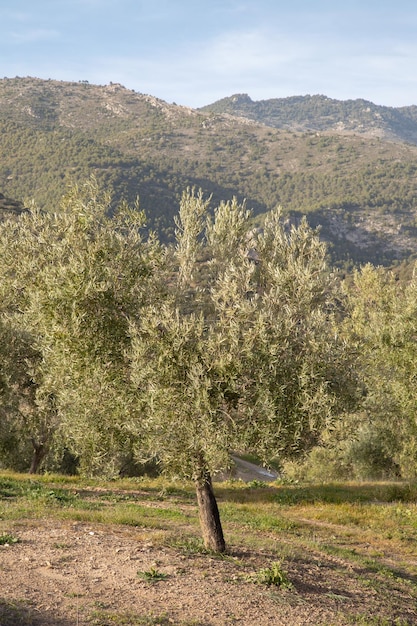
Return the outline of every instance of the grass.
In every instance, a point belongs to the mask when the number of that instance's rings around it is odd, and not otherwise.
[[[287,575],[283,569],[280,562],[273,562],[270,567],[263,568],[258,571],[253,578],[254,581],[264,585],[291,589],[291,583],[289,580]]]
[[[165,580],[169,577],[167,574],[160,571],[154,566],[148,570],[144,571],[138,571],[137,574],[138,576],[147,582],[154,583]]]
[[[187,520],[187,515],[170,507],[155,506],[155,502],[162,501],[156,481],[142,484],[137,481],[119,481],[116,486],[114,482],[109,483],[80,479],[70,478],[64,488],[62,476],[40,476],[35,478],[5,472],[0,477],[0,499],[4,500],[0,519],[14,520],[43,518],[47,509],[49,517],[94,523],[130,525],[147,528],[164,529],[174,522],[178,524]]]
[[[0,545],[6,546],[10,546],[11,545],[19,542],[19,539],[15,536],[9,533],[1,533],[0,536]]]
[[[18,600],[14,601],[7,601],[0,598],[0,624],[7,626],[35,626],[37,623],[40,626],[39,622],[35,622],[33,618],[33,614],[23,601]]]
[[[69,520],[117,526],[131,526],[141,529],[153,543],[183,555],[185,567],[189,567],[197,559],[227,565],[229,574],[236,584],[247,584],[248,580],[265,585],[274,594],[285,588],[295,602],[301,601],[305,581],[310,577],[313,585],[317,576],[327,601],[349,606],[349,594],[343,590],[354,580],[365,595],[371,589],[376,599],[373,608],[360,607],[360,612],[347,609],[345,623],[408,625],[404,606],[411,601],[417,603],[417,563],[415,559],[417,536],[417,485],[399,482],[359,483],[318,485],[246,484],[239,482],[217,483],[215,487],[229,552],[220,559],[205,549],[200,536],[193,484],[169,482],[159,479],[127,479],[107,482],[51,475],[35,477],[7,472],[0,472],[0,543],[14,551],[21,526],[44,519]],[[168,618],[135,616],[101,611],[92,620],[91,624],[166,624]],[[149,582],[163,581],[168,575],[154,567],[138,571],[138,576]],[[339,576],[339,585],[335,589],[325,578]],[[4,605],[3,610],[17,613],[23,609]],[[54,546],[65,551],[69,546],[58,541]],[[256,568],[248,556],[255,553],[257,557]],[[380,614],[378,618],[372,613],[376,607]]]
[[[242,529],[294,535],[306,535],[319,532],[322,537],[337,530],[343,537],[366,533],[405,545],[417,541],[417,486],[404,483],[385,483],[314,485],[309,486],[269,484],[264,486],[235,482],[215,485],[224,526],[238,526]],[[47,514],[51,518],[111,524],[131,525],[166,530],[186,526],[199,534],[193,484],[182,484],[181,487],[168,483],[162,488],[160,479],[133,479],[107,482],[52,475],[34,477],[2,471],[0,479],[1,522],[41,518]]]

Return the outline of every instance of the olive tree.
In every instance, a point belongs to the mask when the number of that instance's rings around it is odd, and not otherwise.
[[[31,345],[30,337],[19,329],[14,328],[5,321],[0,318],[0,348],[1,352],[0,367],[0,461],[2,466],[20,470],[30,467],[30,471],[35,472],[41,460],[44,452],[42,444],[48,437],[47,431],[52,427],[53,421],[52,415],[43,414],[44,419],[40,417],[41,407],[35,424],[29,429],[30,437],[22,437],[22,433],[32,420],[33,413],[37,398],[37,388],[34,384],[30,373],[35,365],[39,363],[40,355]]]
[[[20,379],[7,386],[18,398],[19,411],[15,412],[14,429],[20,429],[21,437],[33,441],[34,459],[31,470],[36,471],[54,439],[57,445],[67,445],[80,457],[84,470],[92,471],[111,466],[115,451],[130,443],[123,416],[128,412],[129,397],[127,391],[128,366],[125,354],[130,341],[129,324],[139,315],[142,303],[152,300],[158,280],[154,272],[163,256],[156,240],[142,237],[143,216],[137,208],[131,209],[123,204],[113,211],[110,195],[100,192],[93,177],[81,187],[72,187],[64,198],[59,211],[47,213],[34,209],[14,220],[9,220],[0,225],[0,269],[1,317],[10,334],[25,338],[25,344],[21,340]]]
[[[361,375],[364,388],[362,403],[361,423],[356,434],[356,448],[359,453],[362,446],[368,460],[368,471],[387,475],[399,472],[403,477],[415,477],[417,473],[417,396],[416,389],[417,367],[417,277],[415,272],[408,282],[398,281],[392,272],[368,264],[353,274],[353,282],[346,286],[348,314],[345,324],[350,342],[360,354]]]
[[[271,213],[261,230],[251,229],[249,212],[235,200],[219,205],[212,218],[207,216],[207,202],[200,194],[188,189],[183,195],[177,222],[177,242],[168,289],[158,306],[152,305],[143,310],[141,320],[132,324],[131,371],[143,439],[151,453],[160,458],[166,471],[192,479],[195,483],[203,536],[206,547],[219,552],[225,551],[225,542],[212,483],[213,473],[229,466],[231,451],[251,451],[265,460],[297,454],[316,443],[324,426],[346,407],[350,398],[352,376],[347,364],[345,343],[340,339],[335,321],[333,277],[326,266],[326,248],[304,219],[298,226],[286,226],[278,210]]]

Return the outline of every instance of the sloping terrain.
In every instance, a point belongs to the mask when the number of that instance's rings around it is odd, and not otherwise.
[[[363,615],[388,615],[391,603],[393,620],[376,622],[411,625],[416,615],[411,597],[401,588],[385,600],[371,587],[367,588],[356,576],[365,577],[366,569],[353,569],[345,559],[309,553],[302,562],[299,558],[289,559],[286,567],[294,584],[291,590],[256,584],[254,574],[276,560],[274,550],[233,547],[228,558],[220,559],[199,554],[185,555],[181,550],[161,546],[154,542],[153,533],[146,530],[102,526],[98,524],[70,523],[44,520],[40,523],[20,526],[20,543],[10,548],[0,547],[3,579],[0,600],[0,623],[5,626],[134,626],[231,626],[237,624],[243,626],[345,626],[359,622]],[[150,580],[142,579],[137,572],[149,572]],[[153,581],[152,571],[157,572]]]
[[[265,212],[279,204],[293,221],[306,213],[312,225],[320,225],[323,238],[329,242],[332,258],[337,263],[366,262],[389,265],[413,258],[417,250],[417,146],[412,144],[415,131],[416,106],[406,110],[379,108],[363,101],[340,103],[321,97],[291,98],[254,104],[247,96],[236,96],[199,111],[166,103],[152,96],[138,93],[117,84],[103,86],[28,78],[0,79],[0,193],[28,205],[33,198],[42,209],[56,210],[69,184],[81,182],[94,173],[101,186],[113,190],[115,203],[124,198],[132,203],[138,195],[151,225],[169,240],[174,232],[173,216],[177,213],[181,193],[188,186],[196,186],[213,197],[212,204],[235,197],[246,202],[260,223]]]
[[[291,130],[329,132],[337,134],[352,133],[389,140],[413,143],[417,144],[417,106],[395,108],[376,105],[363,99],[341,101],[329,98],[323,95],[310,95],[254,101],[246,94],[236,94],[201,108],[200,111],[237,115],[277,128]]]

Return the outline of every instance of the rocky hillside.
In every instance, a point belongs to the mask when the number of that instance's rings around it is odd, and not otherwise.
[[[141,206],[149,216],[149,224],[169,239],[173,233],[173,221],[182,191],[188,186],[201,187],[206,194],[212,194],[214,203],[235,196],[253,210],[256,220],[261,223],[264,213],[278,204],[295,221],[304,213],[313,225],[320,225],[334,261],[340,264],[369,261],[389,265],[413,258],[417,251],[417,146],[413,144],[416,136],[417,107],[398,109],[379,107],[363,101],[339,102],[320,96],[293,98],[255,103],[247,96],[233,96],[199,111],[170,104],[148,95],[129,90],[118,84],[99,86],[84,82],[72,83],[32,78],[0,79],[0,193],[23,204],[33,200],[44,210],[56,210],[69,184],[82,181],[94,173],[101,186],[112,189],[115,203],[123,197],[132,202],[139,194]]]
[[[246,94],[237,94],[218,101],[201,109],[200,111],[236,115],[277,128],[298,131],[332,132],[337,134],[354,133],[369,137],[379,137],[386,140],[408,142],[417,144],[417,106],[395,108],[376,105],[363,99],[340,101],[321,95],[302,96],[254,101]]]

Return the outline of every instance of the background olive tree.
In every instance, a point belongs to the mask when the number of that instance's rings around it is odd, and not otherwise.
[[[1,319],[11,341],[3,346],[3,352],[19,351],[19,357],[12,365],[3,360],[3,376],[8,405],[17,409],[7,413],[14,426],[8,431],[18,433],[21,440],[33,442],[32,471],[37,471],[51,446],[60,451],[68,447],[79,459],[84,471],[112,471],[120,461],[117,456],[127,452],[131,443],[124,422],[129,410],[128,369],[125,353],[129,344],[129,323],[139,315],[142,303],[152,301],[158,280],[154,274],[162,256],[160,248],[152,238],[144,239],[141,233],[143,214],[122,204],[111,214],[111,197],[100,192],[93,178],[80,187],[71,188],[56,213],[41,212],[35,208],[14,220],[7,220],[0,225],[0,265]]]
[[[393,272],[367,265],[354,272],[353,279],[346,288],[348,308],[345,324],[351,344],[358,350],[364,389],[362,411],[357,419],[357,429],[349,447],[350,456],[354,471],[361,477],[381,477],[392,476],[415,477],[417,473],[417,280],[415,272],[409,281],[398,281]]]

